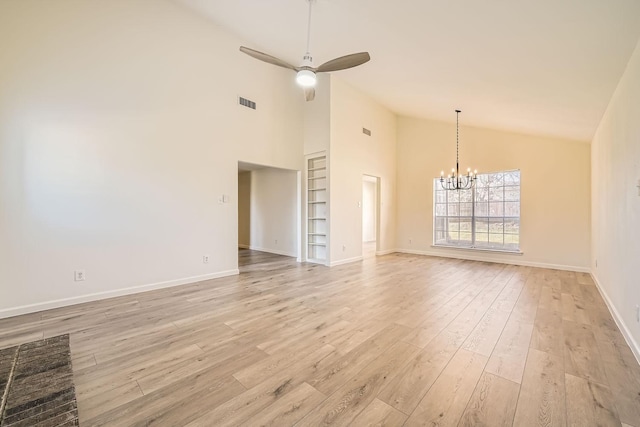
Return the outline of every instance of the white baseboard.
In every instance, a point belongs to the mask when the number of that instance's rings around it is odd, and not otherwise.
[[[364,260],[362,256],[358,256],[356,257],[350,258],[342,260],[334,261],[329,263],[329,267],[332,267],[346,264],[360,261]]]
[[[387,249],[385,250],[380,250],[376,251],[376,255],[379,256],[386,255],[397,252],[399,251],[396,249]]]
[[[640,347],[633,337],[629,329],[606,292],[595,275],[591,272],[591,276],[606,304],[613,318],[634,355],[640,365]]]
[[[264,248],[253,246],[249,246],[248,249],[249,249],[257,251],[270,253],[280,255],[292,257],[297,257],[297,253],[278,250],[276,249]]]
[[[203,281],[240,274],[238,269],[224,271],[162,282],[107,291],[66,298],[38,303],[0,310],[0,319],[46,310],[68,306],[121,296],[139,293],[153,290],[184,285]]]
[[[438,257],[452,258],[469,260],[487,262],[535,267],[550,269],[571,271],[589,273],[590,269],[586,267],[563,265],[526,261],[516,258],[512,260],[498,259],[477,254],[471,254],[466,251],[461,251],[455,254],[444,252],[402,249],[398,249],[394,252],[420,255],[424,255]]]

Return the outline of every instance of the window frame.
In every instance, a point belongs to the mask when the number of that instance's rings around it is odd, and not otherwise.
[[[521,222],[522,178],[520,169],[512,169],[480,174],[473,188],[468,190],[442,190],[439,177],[433,180],[433,236],[432,247],[463,249],[478,251],[489,251],[521,254]],[[482,215],[478,214],[478,194],[477,186],[484,179],[487,185],[480,188],[486,189],[486,212]],[[451,231],[450,226],[452,218],[457,218],[457,230],[458,235],[457,239],[450,239]],[[517,184],[511,184],[504,181],[506,173],[517,172]],[[478,235],[485,234],[484,230],[479,233],[478,228],[479,221],[486,224],[486,240],[478,240]],[[517,233],[507,232],[508,222],[517,222]],[[491,198],[492,189],[499,189],[501,193],[498,200]],[[491,236],[502,236],[502,244],[492,244]],[[512,196],[507,199],[507,191],[512,191],[517,187],[517,197]],[[499,174],[501,183],[492,187],[491,182]],[[500,211],[501,215],[492,215],[490,210],[491,204],[495,204],[495,212]],[[497,226],[492,230],[491,223],[500,225],[502,231],[496,232]],[[507,215],[507,208],[517,212],[517,216],[513,215]],[[458,215],[450,215],[451,205],[456,209]],[[445,194],[445,201],[439,201],[438,193]],[[438,215],[438,209],[442,210],[443,205],[446,213]],[[455,193],[453,202],[449,197],[451,193]],[[463,234],[471,238],[462,240]],[[469,214],[460,215],[464,212]],[[468,209],[471,204],[470,213]],[[506,236],[516,236],[510,238]]]

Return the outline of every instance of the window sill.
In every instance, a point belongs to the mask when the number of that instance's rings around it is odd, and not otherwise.
[[[434,244],[430,246],[433,248],[440,248],[462,250],[466,250],[474,252],[491,252],[507,254],[514,255],[523,255],[524,253],[519,250],[512,250],[496,249],[488,248],[468,247],[464,247],[452,245]]]

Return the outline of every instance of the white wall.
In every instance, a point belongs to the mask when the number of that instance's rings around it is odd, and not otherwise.
[[[251,171],[250,216],[250,249],[290,256],[297,256],[298,250],[297,238],[298,220],[298,193],[297,172],[272,168],[265,168]]]
[[[380,177],[380,232],[378,238],[378,247],[381,252],[393,250],[395,246],[396,208],[396,115],[332,74],[331,85],[330,114],[331,118],[330,133],[330,204],[330,264],[334,265],[362,258],[362,212],[358,204],[362,199],[362,178],[364,174]],[[362,127],[372,130],[372,135],[368,136],[362,133]]]
[[[376,241],[376,199],[377,187],[375,178],[368,177],[364,177],[363,181],[362,196],[362,224],[363,242],[371,242]]]
[[[636,353],[636,357],[640,359],[640,324],[636,319],[636,305],[640,304],[640,190],[640,131],[640,41],[630,60],[592,142],[592,229],[591,270],[617,317],[622,330]]]
[[[321,73],[317,75],[317,83],[315,89],[315,100],[304,103],[304,155],[328,151],[330,138],[330,110],[331,88],[331,75],[326,73]],[[303,92],[300,91],[301,98]]]
[[[520,247],[524,255],[517,255],[432,247],[433,239],[433,179],[439,176],[441,171],[455,166],[455,124],[403,117],[398,118],[398,234],[397,247],[402,251],[520,264],[539,265],[588,271],[590,239],[590,148],[588,143],[517,134],[460,125],[460,167],[465,170],[470,166],[484,172],[521,169],[521,224]]]
[[[242,42],[184,7],[165,0],[138,0],[91,2],[63,0],[52,2],[24,0],[0,2],[0,235],[0,317],[43,308],[122,293],[152,285],[163,286],[237,272],[237,160],[298,170],[303,164],[303,99],[290,71],[263,64],[237,51]],[[237,105],[237,94],[258,102],[256,112]],[[87,280],[74,283],[75,269],[85,269]],[[217,203],[221,194],[229,195],[229,203]],[[203,254],[211,255],[210,264],[202,264]]]
[[[244,248],[249,248],[251,235],[250,236],[251,210],[251,171],[243,171],[238,173],[238,246]]]

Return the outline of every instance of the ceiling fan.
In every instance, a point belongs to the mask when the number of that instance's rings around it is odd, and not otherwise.
[[[254,58],[274,65],[293,70],[297,72],[296,82],[304,88],[305,100],[312,101],[315,96],[316,73],[336,71],[352,68],[364,64],[370,60],[370,56],[368,52],[363,52],[351,54],[336,58],[324,63],[317,67],[313,67],[313,59],[310,53],[310,35],[312,4],[315,0],[307,0],[309,4],[307,42],[307,48],[301,65],[296,67],[283,60],[262,52],[242,46],[240,47],[240,51]]]

